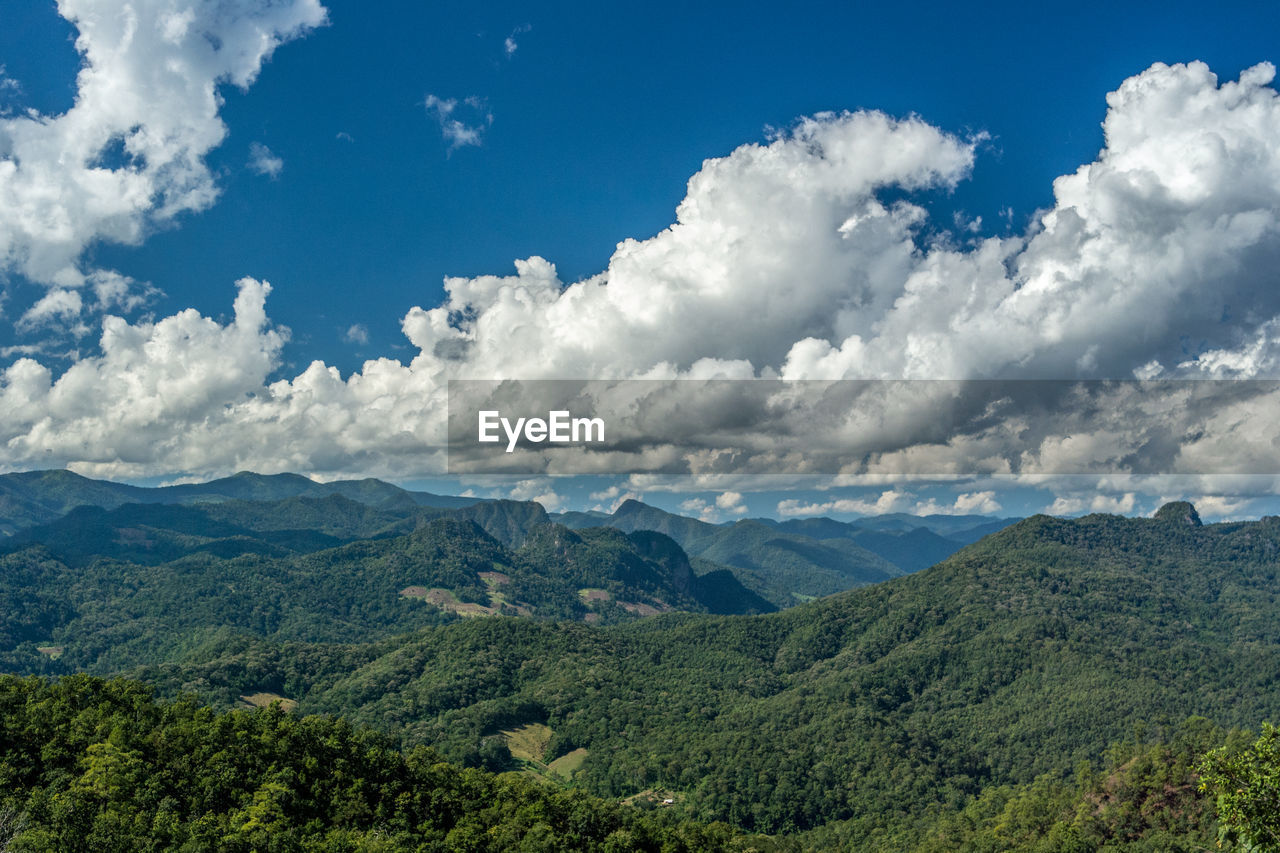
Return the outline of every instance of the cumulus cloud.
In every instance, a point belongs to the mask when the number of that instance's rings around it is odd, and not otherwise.
[[[1120,495],[1098,494],[1088,498],[1073,496],[1060,496],[1045,510],[1046,514],[1061,516],[1077,515],[1085,512],[1117,514],[1133,514],[1137,501],[1137,495],[1131,491]]]
[[[785,517],[804,516],[814,516],[834,514],[859,515],[877,515],[907,511],[913,502],[911,493],[903,490],[891,489],[883,491],[875,500],[860,498],[845,498],[819,502],[806,502],[795,499],[787,499],[779,502],[777,509],[778,514]]]
[[[727,513],[738,515],[744,515],[748,510],[746,506],[742,504],[743,497],[741,493],[734,491],[726,491],[717,496],[715,500],[715,504],[716,508]]]
[[[712,523],[719,523],[727,517],[743,516],[748,512],[748,508],[742,503],[743,497],[740,492],[732,491],[725,491],[710,500],[699,497],[692,497],[681,502],[679,506],[682,512],[692,515],[705,522]]]
[[[366,325],[356,323],[350,326],[343,334],[343,340],[349,343],[363,345],[367,345],[369,341],[369,334]]]
[[[514,486],[507,490],[498,492],[493,496],[522,501],[533,501],[541,504],[547,512],[555,512],[560,510],[564,503],[564,499],[556,493],[550,481],[544,478],[520,480]]]
[[[453,98],[441,98],[433,94],[427,94],[424,103],[425,109],[439,124],[442,137],[447,144],[450,153],[462,147],[473,146],[480,146],[483,142],[484,133],[493,122],[493,116],[482,99],[476,96],[469,96],[461,102]],[[463,115],[468,117],[466,121],[459,117]]]
[[[26,315],[31,325],[78,315],[76,300],[89,275],[80,265],[84,250],[96,241],[136,244],[151,228],[171,223],[181,213],[208,208],[219,192],[204,156],[222,142],[227,130],[219,117],[222,84],[248,88],[276,47],[325,22],[326,12],[317,0],[243,0],[232,4],[196,0],[137,0],[125,5],[105,0],[61,0],[57,10],[79,30],[75,45],[82,58],[74,107],[59,116],[25,113],[0,118],[0,272],[14,272],[49,286],[49,294]]]
[[[1129,377],[1135,375],[1265,375],[1273,369],[1280,326],[1280,290],[1265,286],[1280,255],[1280,111],[1269,63],[1221,83],[1204,64],[1155,65],[1107,96],[1105,146],[1093,161],[1054,182],[1054,203],[1022,233],[971,241],[928,240],[927,217],[916,192],[951,188],[971,175],[978,140],[948,134],[915,117],[898,120],[876,112],[825,113],[801,119],[788,131],[706,162],[691,179],[672,225],[650,239],[623,241],[601,273],[567,285],[550,262],[537,256],[515,262],[515,275],[448,278],[441,304],[410,309],[401,326],[417,353],[406,362],[380,358],[347,379],[317,362],[296,377],[273,380],[284,335],[264,318],[264,286],[242,283],[235,322],[224,327],[188,312],[151,324],[104,323],[102,354],[84,359],[57,379],[31,359],[9,368],[0,387],[7,407],[5,461],[64,459],[123,476],[179,470],[225,471],[240,467],[407,475],[441,470],[445,383],[450,377],[765,378]],[[857,473],[947,472],[955,460],[993,459],[988,473],[999,475],[1010,446],[1029,450],[1026,470],[1048,472],[1072,459],[1122,459],[1127,436],[1114,424],[1028,440],[1011,416],[987,433],[925,436],[900,428],[933,411],[920,400],[907,410],[880,412],[878,428],[897,454]],[[819,511],[994,511],[995,495],[976,488],[941,507],[892,489],[867,504],[820,506]],[[1268,412],[1243,401],[1210,426],[1260,447],[1268,437]],[[428,96],[426,103],[452,147],[476,143],[489,118],[468,126],[454,113],[472,105]],[[1213,435],[1180,434],[1160,454],[1190,453],[1211,465],[1232,447]],[[117,411],[125,388],[142,390],[142,411]],[[198,394],[180,380],[193,370],[210,374]],[[184,350],[169,341],[189,326],[199,346]],[[715,474],[717,461],[710,452],[696,471]],[[183,360],[183,371],[171,376],[164,357]],[[1192,354],[1182,349],[1188,339],[1204,343]],[[162,437],[142,454],[149,433]]]
[[[250,144],[248,165],[251,170],[260,175],[275,179],[280,175],[284,167],[284,161],[276,155],[264,144],[255,141]]]

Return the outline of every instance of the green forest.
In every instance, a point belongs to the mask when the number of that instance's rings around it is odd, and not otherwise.
[[[763,593],[803,569],[793,562],[766,583],[741,554],[691,557],[677,539],[707,532],[652,512],[657,530],[631,524],[643,506],[595,527],[511,501],[449,506],[367,485],[320,494],[242,493],[265,485],[241,481],[162,500],[83,503],[24,484],[23,501],[52,515],[15,521],[0,554],[0,662],[3,696],[0,840],[15,850],[185,849],[1124,850],[1280,849],[1280,737],[1268,724],[1280,718],[1279,519],[1203,526],[1189,504],[1169,504],[1153,518],[1035,516],[992,531],[926,569],[892,563],[887,578],[783,609]],[[880,545],[876,531],[793,525],[762,544],[813,557],[838,537]],[[934,549],[945,533],[921,527],[912,540]],[[771,525],[735,523],[747,546]]]

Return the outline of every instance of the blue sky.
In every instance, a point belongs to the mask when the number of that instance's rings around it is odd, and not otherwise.
[[[270,282],[269,323],[290,333],[271,355],[263,383],[297,377],[315,359],[337,368],[344,380],[371,358],[409,363],[417,350],[401,329],[407,312],[445,303],[444,277],[512,276],[515,260],[539,256],[555,264],[562,286],[606,271],[619,241],[651,238],[672,224],[689,180],[708,158],[725,157],[747,143],[766,143],[822,111],[878,110],[898,118],[912,116],[971,149],[971,165],[957,167],[957,178],[914,190],[885,186],[879,199],[908,198],[929,214],[914,238],[922,244],[943,234],[957,246],[1031,233],[1037,212],[1055,205],[1052,181],[1099,156],[1108,93],[1155,64],[1203,61],[1222,82],[1263,61],[1277,61],[1280,9],[1262,4],[1069,4],[795,4],[444,4],[325,2],[323,15],[297,0],[297,21],[244,89],[218,77],[224,138],[199,155],[218,197],[162,221],[147,212],[132,246],[88,225],[79,270],[108,270],[128,278],[135,300],[95,311],[89,302],[36,323],[22,320],[55,286],[9,256],[0,329],[1,368],[27,356],[58,374],[78,359],[95,358],[104,313],[141,325],[190,310],[227,325],[241,277]],[[70,42],[79,30],[50,3],[8,3],[0,16],[0,105],[15,122],[29,109],[51,118],[72,110],[82,59]],[[146,464],[137,452],[84,439],[82,456],[62,448],[45,458],[93,473],[135,478],[216,474],[230,465],[226,455]],[[360,453],[335,463],[323,451],[279,455],[275,465],[327,475],[363,473]],[[1168,334],[1193,356],[1233,342],[1219,334],[1171,325]],[[78,0],[62,7],[69,18],[112,17],[116,4]],[[456,119],[477,130],[476,144],[452,145],[443,121]],[[1018,512],[1055,498],[1036,492],[1001,505]],[[764,489],[752,509],[776,505],[776,491]],[[11,454],[7,465],[28,468],[33,457]],[[368,472],[386,476],[397,465],[367,464]],[[268,168],[251,164],[254,151],[266,151]],[[1245,314],[1250,304],[1236,295],[1231,308]],[[1241,333],[1256,331],[1267,318],[1259,315]],[[264,4],[239,3],[250,18]],[[206,3],[178,3],[203,15]],[[732,358],[733,347],[704,356]]]
[[[601,271],[620,239],[650,236],[668,225],[687,181],[703,162],[816,111],[873,108],[897,115],[916,114],[952,133],[988,132],[993,140],[981,148],[974,178],[938,204],[982,217],[988,231],[1004,228],[1000,211],[1010,208],[1020,228],[1035,209],[1051,203],[1051,180],[1092,157],[1100,147],[1105,92],[1152,63],[1203,59],[1223,78],[1276,55],[1280,10],[1260,3],[1212,9],[1197,3],[1167,4],[1154,13],[1143,4],[980,4],[683,4],[381,4],[329,2],[330,24],[281,49],[247,93],[223,85],[228,138],[210,156],[223,192],[217,205],[131,247],[97,246],[95,259],[163,290],[157,313],[192,306],[209,315],[225,313],[233,281],[246,274],[272,281],[271,316],[296,334],[287,358],[299,367],[318,357],[347,371],[405,344],[397,323],[406,309],[437,299],[444,275],[507,274],[514,259],[536,254],[555,262],[567,282]],[[73,30],[50,3],[17,4],[21,23],[0,33],[0,52],[9,75],[23,83],[24,102],[48,113],[70,107],[79,58],[67,41]],[[428,94],[457,99],[478,95],[494,117],[481,146],[452,152],[422,105]],[[246,168],[252,142],[263,142],[285,165],[275,181]],[[343,341],[340,335],[356,321],[370,330],[368,346]],[[514,37],[518,50],[507,56],[506,38]]]

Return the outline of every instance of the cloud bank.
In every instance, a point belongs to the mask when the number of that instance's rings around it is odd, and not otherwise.
[[[402,477],[443,471],[445,382],[450,378],[1049,378],[1274,375],[1280,352],[1280,290],[1270,286],[1280,254],[1280,107],[1269,63],[1245,71],[1237,81],[1220,82],[1204,63],[1152,66],[1106,97],[1105,146],[1093,161],[1054,181],[1054,203],[1022,234],[960,246],[945,236],[931,239],[920,193],[947,189],[970,177],[981,138],[959,138],[916,118],[896,119],[877,112],[825,113],[801,119],[788,131],[707,162],[692,178],[672,225],[652,239],[623,241],[602,273],[567,286],[540,256],[516,261],[514,275],[447,279],[442,304],[408,310],[401,327],[417,353],[410,361],[372,360],[350,377],[318,362],[293,378],[275,378],[285,337],[265,316],[266,285],[248,278],[240,282],[235,321],[223,327],[189,311],[146,325],[104,320],[101,354],[83,359],[58,378],[29,358],[13,363],[0,382],[2,462],[14,466],[72,463],[88,473],[126,477],[178,472],[213,473],[245,468]],[[1242,410],[1226,426],[1265,434],[1267,427]],[[980,489],[953,512],[994,505]]]

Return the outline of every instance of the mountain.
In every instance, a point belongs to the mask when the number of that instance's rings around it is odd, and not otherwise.
[[[893,533],[871,530],[860,530],[847,537],[853,543],[884,558],[905,572],[910,573],[929,567],[951,556],[967,543],[942,537],[925,527],[921,527],[897,533]]]
[[[847,537],[821,540],[781,529],[779,525],[757,520],[743,520],[730,524],[716,525],[673,514],[631,499],[622,503],[613,514],[601,520],[596,514],[577,514],[559,517],[562,523],[606,526],[629,532],[644,530],[656,531],[671,537],[690,555],[729,567],[743,584],[782,608],[805,600],[888,579],[903,573],[903,569]]]
[[[229,628],[276,641],[349,642],[370,641],[462,617],[500,615],[613,623],[674,611],[733,613],[767,612],[776,609],[724,572],[696,577],[684,552],[669,537],[647,532],[627,534],[611,529],[572,530],[546,522],[540,505],[509,502],[457,510],[382,510],[333,494],[320,498],[292,498],[269,502],[227,501],[189,505],[128,504],[112,509],[77,507],[64,516],[12,536],[0,550],[0,667],[13,671],[67,671],[79,667],[103,673],[162,658],[210,633]],[[468,517],[479,509],[483,520],[524,537],[521,547],[509,548]]]
[[[205,553],[224,558],[245,554],[280,557],[330,548],[355,539],[388,535],[422,513],[415,505],[407,512],[389,512],[333,494],[323,498],[292,498],[268,502],[236,500],[191,505],[169,504],[125,504],[110,510],[95,506],[80,506],[46,524],[25,528],[0,545],[0,551],[13,551],[35,544],[42,545],[72,566],[103,558],[158,565],[190,554]]]
[[[496,539],[509,547],[520,547],[533,528],[549,522],[548,515],[542,505],[534,501],[493,500],[474,504],[451,512],[453,517],[474,522]]]
[[[791,519],[783,521],[761,520],[788,532],[823,540],[846,537],[911,572],[929,566],[949,556],[962,546],[973,543],[1016,522],[1017,518],[994,519],[988,516],[974,515],[955,516],[939,515],[916,516],[903,513],[895,513],[840,522],[826,517]]]
[[[571,529],[608,525],[625,531],[652,530],[668,534],[692,555],[727,565],[742,582],[782,606],[923,568],[950,555],[957,549],[1007,525],[1010,520],[973,516],[912,516],[901,514],[841,523],[827,518],[778,520],[754,519],[718,526],[674,514],[634,501],[626,501],[613,513],[565,513],[553,519]],[[207,505],[238,502],[271,503],[292,499],[320,500],[336,496],[408,519],[418,509],[458,511],[509,547],[518,547],[534,526],[554,520],[535,502],[481,500],[411,491],[374,479],[320,483],[295,474],[262,475],[246,472],[204,483],[146,487],[92,480],[62,469],[0,475],[0,540],[26,529],[52,522],[79,507],[89,506],[112,510],[128,504]],[[314,509],[298,503],[299,520],[278,525],[278,529],[306,529],[338,535],[318,528],[307,518]],[[755,525],[773,526],[776,535],[765,535]]]
[[[989,792],[1046,779],[1063,781],[1141,726],[1170,726],[1198,714],[1225,726],[1254,726],[1280,715],[1280,661],[1273,644],[1280,631],[1280,519],[1199,526],[1189,506],[1173,505],[1147,520],[1095,515],[1072,521],[1038,516],[1015,523],[929,569],[769,615],[744,617],[674,614],[604,629],[528,620],[477,620],[435,627],[382,646],[350,647],[341,666],[302,649],[280,656],[261,644],[205,650],[205,654],[139,672],[162,685],[201,684],[211,697],[227,696],[273,680],[290,684],[304,711],[343,712],[459,758],[485,733],[544,726],[551,755],[584,750],[578,781],[596,794],[621,797],[655,787],[678,793],[686,814],[771,833],[809,833],[817,849],[901,850],[923,846],[922,828],[969,803],[998,815],[1004,801]]]
[[[113,509],[128,503],[147,504],[195,504],[234,500],[268,502],[299,497],[321,498],[336,495],[383,509],[402,510],[415,507],[462,508],[478,503],[479,499],[445,496],[409,491],[375,479],[319,483],[296,474],[264,475],[246,472],[204,483],[149,488],[89,479],[65,470],[0,474],[0,536],[10,536],[25,528],[49,522],[80,506],[92,506]]]
[[[924,528],[942,537],[966,544],[971,544],[990,534],[999,531],[1020,519],[1014,518],[993,518],[981,515],[934,515],[918,516],[905,513],[891,513],[878,516],[865,517],[848,523],[860,530],[903,533],[920,528]]]

